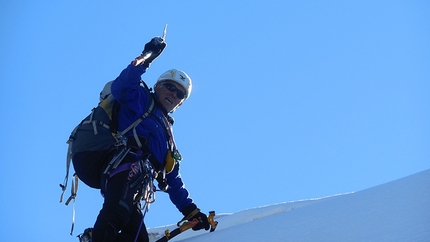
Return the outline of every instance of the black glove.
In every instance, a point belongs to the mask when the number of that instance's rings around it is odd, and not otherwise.
[[[151,53],[151,55],[142,63],[145,65],[148,67],[149,67],[153,60],[159,56],[163,51],[167,44],[164,42],[163,38],[159,37],[154,37],[150,42],[146,43],[143,51],[141,56],[144,57],[149,53]]]
[[[191,229],[195,230],[199,230],[204,228],[205,230],[209,230],[210,226],[210,225],[207,217],[208,216],[201,212],[200,211],[195,204],[192,204],[188,206],[182,211],[182,213],[184,216],[184,220],[192,221],[195,218],[199,220],[200,222]]]

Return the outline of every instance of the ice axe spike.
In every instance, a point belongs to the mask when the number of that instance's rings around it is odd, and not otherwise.
[[[167,23],[164,28],[163,34],[162,38],[164,42],[166,38],[167,25],[168,27]]]

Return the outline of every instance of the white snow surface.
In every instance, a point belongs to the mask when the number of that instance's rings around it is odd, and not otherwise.
[[[404,178],[358,192],[342,194],[321,198],[282,203],[254,208],[230,214],[218,214],[214,219],[219,222],[215,232],[188,230],[169,241],[196,242],[260,241],[328,241],[332,242],[359,241],[391,242],[396,241],[430,241],[430,169]],[[171,225],[148,229],[151,242],[163,236],[166,229],[173,230],[177,225]]]

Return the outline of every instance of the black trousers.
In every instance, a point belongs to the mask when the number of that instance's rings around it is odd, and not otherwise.
[[[138,187],[130,188],[129,184],[130,180],[130,170],[126,170],[118,173],[109,179],[104,191],[104,202],[94,225],[92,239],[93,242],[132,242],[136,241],[143,242],[148,242],[149,240],[145,225],[143,221],[143,216],[141,211],[134,202],[133,199]],[[83,153],[76,153],[73,158],[73,163],[78,177],[85,183],[91,187],[100,189],[102,181],[102,174],[107,164],[114,155],[114,151],[108,154],[104,151],[100,152]],[[137,162],[135,157],[131,155],[127,155],[121,164]]]

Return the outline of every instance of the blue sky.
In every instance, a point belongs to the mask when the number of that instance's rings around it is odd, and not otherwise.
[[[72,209],[59,203],[60,188],[65,172],[66,141],[72,129],[97,104],[98,94],[106,82],[115,78],[142,49],[146,42],[162,33],[164,26],[168,24],[165,50],[142,78],[151,86],[166,69],[177,68],[186,71],[194,81],[191,98],[174,113],[176,142],[184,158],[181,169],[182,176],[196,203],[204,211],[214,210],[219,213],[234,212],[258,206],[362,190],[430,168],[430,112],[430,2],[424,1],[255,1],[248,3],[237,1],[131,1],[127,2],[45,1],[0,1],[0,87],[1,93],[0,108],[3,112],[0,159],[3,167],[0,171],[0,212],[3,224],[0,228],[0,239],[12,241],[36,241],[41,237],[45,241],[76,241],[69,233]],[[93,224],[102,203],[100,194],[81,183],[77,197],[75,235]],[[145,222],[150,227],[175,223],[182,218],[165,194],[157,194],[157,202],[151,206]]]

